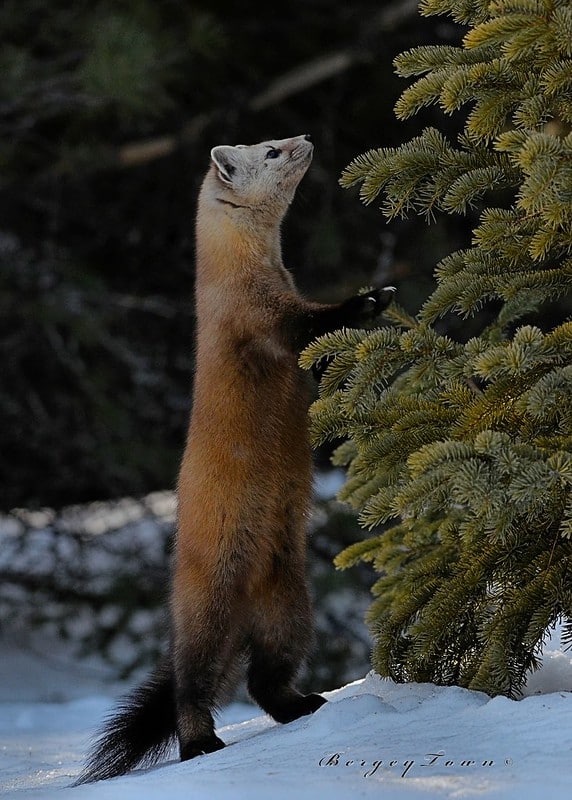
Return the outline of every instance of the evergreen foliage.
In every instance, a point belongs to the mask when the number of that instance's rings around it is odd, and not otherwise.
[[[346,549],[336,560],[341,569],[368,560],[379,573],[368,618],[375,638],[374,667],[393,679],[454,683],[495,694],[517,695],[528,670],[535,667],[550,625],[563,616],[566,642],[572,645],[572,328],[562,300],[572,283],[572,5],[569,0],[424,0],[421,14],[446,14],[469,26],[461,46],[422,46],[396,57],[398,74],[417,78],[396,103],[396,114],[402,119],[433,103],[450,115],[468,105],[463,131],[455,145],[433,127],[400,147],[372,150],[354,160],[341,177],[344,187],[360,183],[363,202],[371,203],[382,194],[385,217],[479,213],[471,245],[444,258],[436,267],[436,288],[414,318],[396,304],[385,313],[392,326],[374,330],[345,330],[319,338],[303,353],[302,366],[329,360],[311,416],[315,441],[345,437],[333,458],[349,472],[340,497],[359,510],[362,525],[375,530],[373,536]],[[478,333],[464,342],[442,333],[442,317],[472,318]]]

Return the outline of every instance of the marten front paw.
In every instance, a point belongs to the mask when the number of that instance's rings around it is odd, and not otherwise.
[[[375,318],[389,305],[397,288],[392,286],[386,286],[388,287],[376,288],[364,293],[350,298],[342,304],[342,311],[347,317],[345,324],[349,326],[359,325]]]

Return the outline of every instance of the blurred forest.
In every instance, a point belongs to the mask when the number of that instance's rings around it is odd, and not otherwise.
[[[368,283],[397,284],[401,304],[415,312],[430,290],[434,264],[447,253],[467,243],[473,218],[444,219],[429,228],[422,218],[385,224],[377,207],[363,208],[355,194],[338,187],[339,173],[356,155],[372,147],[397,145],[430,123],[455,136],[455,123],[431,108],[412,124],[396,122],[392,108],[405,83],[393,74],[394,55],[418,44],[458,43],[462,30],[445,19],[422,19],[413,0],[378,1],[298,0],[271,6],[247,0],[191,2],[180,0],[4,0],[0,8],[0,338],[2,373],[0,384],[0,480],[2,509],[52,507],[141,494],[174,486],[189,411],[193,363],[193,246],[195,201],[212,146],[311,133],[316,146],[314,163],[299,192],[284,230],[285,258],[302,290],[311,297],[332,302]]]

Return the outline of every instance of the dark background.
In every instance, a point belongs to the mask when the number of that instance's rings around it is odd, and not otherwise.
[[[454,137],[460,123],[431,108],[409,123],[397,122],[391,109],[406,83],[392,73],[395,54],[422,43],[459,43],[463,30],[443,18],[422,19],[411,0],[388,2],[301,0],[275,4],[240,1],[112,0],[5,0],[0,9],[0,509],[62,506],[174,487],[190,405],[193,362],[193,231],[196,198],[211,147],[311,133],[316,146],[314,162],[299,191],[284,230],[285,259],[302,291],[312,298],[333,301],[371,282],[398,285],[400,303],[413,313],[432,289],[432,268],[442,256],[469,243],[473,217],[441,219],[429,227],[422,218],[386,224],[378,208],[361,206],[356,192],[342,190],[337,183],[342,170],[355,156],[373,147],[398,145],[432,123]]]

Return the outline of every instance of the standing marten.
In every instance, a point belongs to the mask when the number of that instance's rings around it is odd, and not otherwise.
[[[244,657],[247,661],[247,683],[252,698],[277,721],[285,723],[317,710],[325,701],[319,694],[302,695],[292,684],[309,647],[312,627],[311,608],[305,576],[306,522],[311,493],[312,469],[307,420],[309,399],[304,376],[298,365],[298,354],[314,337],[343,326],[357,326],[378,314],[392,298],[388,290],[375,290],[333,306],[309,302],[299,295],[281,257],[280,226],[297,187],[311,162],[313,147],[309,134],[250,146],[217,146],[211,152],[211,165],[200,192],[197,221],[197,269],[196,284],[197,352],[192,415],[178,483],[179,511],[171,601],[172,634],[169,653],[148,681],[130,694],[104,728],[79,783],[112,777],[161,758],[177,736],[182,761],[225,746],[214,732],[213,711]]]

